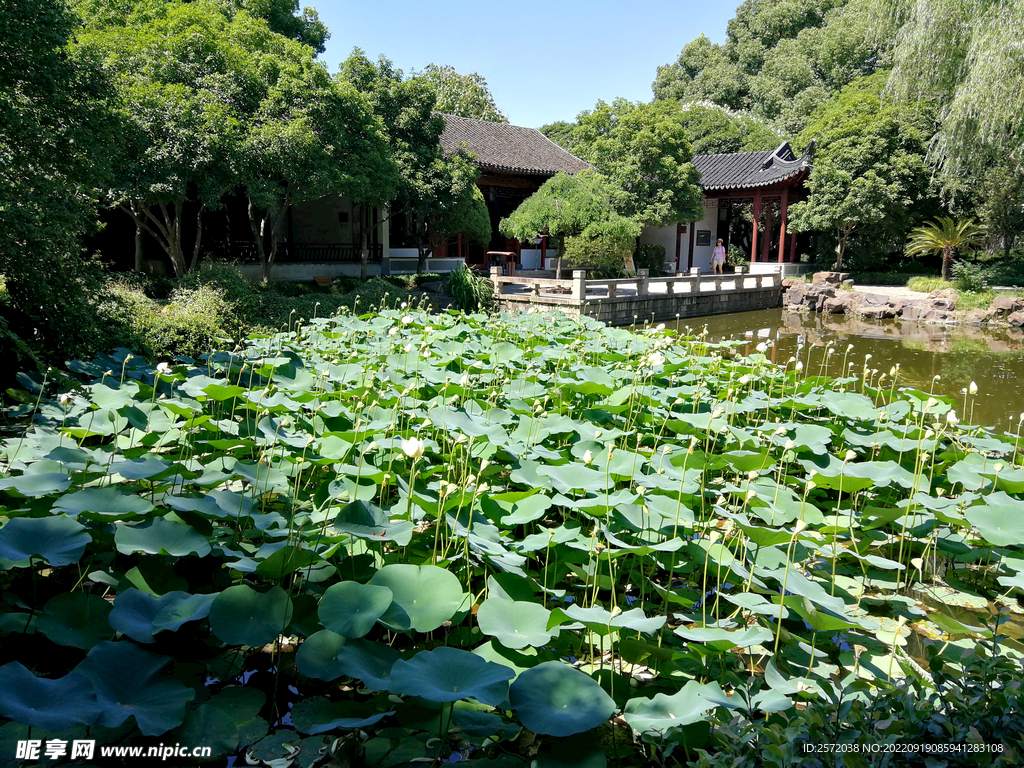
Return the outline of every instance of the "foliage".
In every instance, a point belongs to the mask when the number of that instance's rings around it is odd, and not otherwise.
[[[700,219],[703,195],[697,184],[699,175],[690,163],[692,152],[682,125],[682,110],[673,102],[635,103],[618,99],[611,104],[600,101],[592,111],[584,111],[578,117],[571,144],[573,152],[592,164],[614,183],[613,200],[617,213],[645,224],[663,226]]]
[[[639,228],[634,221],[620,217],[606,221],[596,222],[587,227],[581,234],[566,238],[564,258],[567,265],[576,268],[619,272],[626,268],[626,259],[632,255]]]
[[[433,85],[423,77],[407,77],[383,56],[375,64],[357,47],[342,65],[338,77],[369,97],[374,111],[386,129],[392,157],[399,171],[396,198],[390,205],[391,215],[401,213],[412,220],[418,248],[418,272],[424,271],[428,254],[453,236],[463,234],[485,242],[490,239],[490,219],[486,216],[485,204],[476,186],[478,169],[465,153],[446,154],[439,140],[445,126],[443,116],[436,112],[437,94]]]
[[[438,112],[493,122],[508,123],[507,118],[497,107],[484,78],[475,72],[465,75],[459,74],[452,66],[429,64],[422,72],[414,73],[413,77],[420,78],[427,82],[436,95],[436,107]]]
[[[667,253],[665,247],[659,244],[653,243],[638,244],[633,253],[634,264],[637,269],[648,269],[653,274],[660,273],[664,270]]]
[[[453,299],[455,308],[467,312],[476,312],[489,309],[494,302],[494,287],[488,279],[464,267],[450,271],[445,279],[448,293]]]
[[[591,241],[608,234],[614,237],[630,236],[638,237],[641,229],[635,222],[625,220],[617,213],[613,200],[618,192],[615,187],[605,176],[589,171],[584,171],[573,175],[559,173],[547,181],[508,217],[500,221],[499,230],[505,235],[521,241],[529,240],[539,235],[548,235],[560,238],[559,253],[556,274],[560,275],[566,244],[565,239],[586,234],[588,228],[609,223],[615,231],[592,230],[588,236]]]
[[[959,250],[978,245],[983,241],[984,231],[971,219],[955,221],[950,217],[941,217],[935,221],[916,228],[909,233],[905,254],[912,257],[931,254],[942,254],[942,278],[946,280],[950,279],[953,262]]]
[[[680,119],[684,134],[692,149],[694,155],[720,154],[775,149],[783,140],[765,122],[747,113],[738,113],[710,102],[689,102],[682,105]]]
[[[714,748],[710,723],[796,724],[807,713],[810,729],[759,736],[789,750],[804,735],[833,734],[827,702],[881,699],[861,724],[893,738],[961,739],[971,716],[978,720],[974,741],[1000,746],[1006,765],[1019,761],[1019,651],[972,617],[1015,605],[1024,570],[1023,484],[1015,437],[958,422],[947,400],[865,372],[850,376],[846,358],[809,345],[785,367],[771,363],[766,343],[747,358],[737,354],[744,342],[713,343],[652,328],[636,333],[558,314],[432,315],[405,309],[317,318],[186,363],[156,367],[124,352],[71,366],[80,380],[74,391],[51,389],[10,413],[20,430],[0,445],[0,566],[4,573],[0,712],[6,737],[46,739],[82,726],[103,746],[148,737],[215,746],[214,760],[244,755],[267,762],[295,758],[381,766],[467,755],[466,764],[522,766],[566,744],[603,764],[602,746],[635,742],[651,763],[680,764]],[[885,696],[888,682],[913,679],[916,703]],[[925,669],[902,648],[912,632],[929,659]],[[971,671],[970,652],[989,634],[984,669]],[[942,721],[919,703],[945,706]]]
[[[902,236],[911,220],[915,204],[926,194],[928,181],[924,160],[926,139],[922,115],[908,114],[882,102],[879,94],[884,84],[885,73],[880,73],[869,78],[863,78],[846,87],[819,111],[799,138],[804,146],[816,140],[818,149],[807,185],[812,194],[809,199],[791,206],[790,213],[794,231],[831,230],[836,239],[835,268],[843,268],[851,236],[858,230],[866,230],[869,237],[877,241],[888,235]]]
[[[980,195],[979,216],[993,241],[1001,245],[1004,258],[1009,258],[1011,251],[1024,231],[1024,171],[1021,166],[1005,162],[995,165],[986,172],[979,191]]]
[[[71,43],[75,22],[64,3],[35,0],[13,0],[0,16],[0,193],[0,272],[8,299],[2,311],[4,327],[49,361],[62,362],[97,334],[91,298],[95,288],[92,265],[82,255],[81,237],[95,225],[95,190],[110,170],[108,151],[115,134],[115,124],[107,108],[109,90],[92,55]]]
[[[969,262],[959,262],[953,266],[952,275],[958,287],[961,291],[972,293],[980,293],[988,290],[990,286],[989,287],[984,270],[978,264]]]
[[[907,102],[928,101],[939,104],[939,129],[933,141],[930,155],[945,178],[953,182],[960,176],[982,176],[991,154],[1021,163],[1024,134],[1024,61],[1019,54],[1019,30],[1024,24],[1024,2],[997,0],[925,0],[921,2],[888,0],[878,3],[881,19],[891,19],[900,31],[896,41],[890,86],[894,95]]]
[[[831,766],[838,753],[844,766],[890,766],[892,753],[905,755],[900,761],[912,766],[929,766],[940,760],[945,766],[1010,766],[1024,748],[1024,720],[1020,713],[1022,669],[983,641],[977,650],[963,653],[959,667],[952,673],[933,648],[929,648],[929,674],[936,687],[932,690],[909,678],[880,686],[876,692],[827,690],[827,698],[814,698],[803,710],[780,713],[769,720],[757,722],[720,722],[714,737],[715,754],[702,749],[697,768],[759,768],[763,766]],[[845,751],[829,755],[807,749],[824,743],[837,745]],[[1013,747],[990,751],[980,746],[1000,743]]]
[[[656,100],[707,101],[736,110],[747,110],[785,134],[803,131],[811,115],[837,91],[859,77],[872,74],[883,60],[891,39],[887,25],[880,24],[871,14],[873,0],[747,0],[738,7],[735,18],[730,21],[724,46],[715,44],[702,35],[685,46],[676,62],[659,68],[653,87]]]
[[[934,290],[941,290],[950,288],[950,283],[940,277],[934,276],[916,276],[906,280],[906,286],[909,290],[928,293]]]

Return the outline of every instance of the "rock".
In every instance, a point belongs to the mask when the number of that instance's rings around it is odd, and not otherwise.
[[[1024,312],[1018,311],[1011,314],[1007,317],[1007,322],[1012,326],[1019,328],[1024,325]]]
[[[997,296],[988,307],[997,317],[1010,314],[1024,309],[1024,298],[1011,296]]]
[[[948,303],[947,308],[951,310],[955,309],[956,303],[959,298],[958,293],[955,289],[951,288],[945,289],[937,289],[932,291],[928,294],[928,298],[933,300],[938,299],[944,300]]]
[[[822,311],[827,314],[850,314],[851,308],[849,298],[844,296],[837,296],[825,299]]]
[[[968,312],[964,319],[964,324],[975,325],[981,325],[987,323],[989,320],[989,315],[986,310],[976,309]]]
[[[849,278],[849,273],[841,272],[820,272],[812,274],[812,284],[829,284],[838,286]]]
[[[801,282],[797,282],[786,290],[784,302],[787,306],[799,306],[803,305],[807,294],[808,284]]]
[[[781,284],[784,289],[788,289],[798,284],[802,284],[805,282],[796,278],[784,278],[781,283]]]
[[[876,305],[867,305],[859,308],[858,312],[862,318],[876,319],[880,319],[893,316],[892,308],[887,305],[882,306]]]
[[[886,294],[866,292],[857,292],[858,295],[863,303],[870,306],[879,306],[888,305],[890,297]]]
[[[425,292],[442,295],[446,294],[446,283],[443,281],[430,281],[422,283],[419,287]]]

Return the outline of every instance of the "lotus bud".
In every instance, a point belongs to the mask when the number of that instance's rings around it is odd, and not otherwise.
[[[595,440],[601,437],[602,433],[603,434],[601,430],[595,430],[594,436]]]
[[[790,439],[785,442],[784,447],[785,450],[793,450],[796,446],[794,439]]]
[[[397,325],[393,327],[388,330],[388,336],[392,337],[396,335],[398,331]]]
[[[665,356],[659,352],[655,352],[650,354],[647,358],[647,363],[653,367],[657,367],[663,364],[666,360]]]
[[[408,303],[406,302],[402,302],[400,306],[401,309],[405,309],[408,307]]]
[[[671,446],[667,445],[663,446],[663,447],[661,452],[663,456],[668,455],[671,451],[672,450]]]
[[[413,319],[410,315],[406,315],[401,318],[401,322],[403,325],[407,325],[413,323]]]
[[[797,361],[795,368],[796,371],[801,371],[804,369],[804,365],[802,361]]]
[[[610,445],[608,448],[608,452],[607,457],[608,461],[611,461],[612,457],[613,457],[614,447]]]
[[[403,439],[401,442],[401,449],[406,456],[413,459],[418,459],[424,454],[425,445],[423,441],[414,437],[415,438]]]
[[[70,395],[66,393],[64,393],[59,396],[59,400],[62,406],[66,406],[72,402],[72,399]]]
[[[582,457],[585,464],[590,465],[593,460],[593,455],[591,451],[587,450]]]
[[[848,450],[845,455],[845,461],[847,462],[855,460],[857,455],[853,450]]]
[[[160,362],[156,368],[158,375],[170,375],[172,372],[171,366],[165,362]]]
[[[747,492],[746,497],[746,501],[748,502],[752,500],[752,499],[756,497],[757,493],[754,489],[752,489]]]
[[[759,475],[758,470],[750,470],[747,475],[748,482],[756,479]]]
[[[895,366],[893,366],[892,368],[891,366],[889,373],[890,377],[895,377],[897,370]]]
[[[870,354],[866,354],[864,359],[865,363],[865,364],[872,359],[872,355]]]
[[[946,416],[946,422],[951,426],[955,426],[959,421],[956,414],[954,410],[950,410]]]
[[[635,491],[642,497],[646,495],[647,489],[645,486],[637,486]]]
[[[978,392],[978,388],[977,384],[973,381],[971,381],[969,387],[969,393],[972,395],[976,395]]]
[[[800,519],[795,522],[794,526],[794,530],[795,534],[799,534],[809,526],[803,519]]]

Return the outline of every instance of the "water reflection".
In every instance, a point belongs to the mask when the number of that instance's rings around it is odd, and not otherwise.
[[[853,345],[848,360],[856,362],[858,371],[862,368],[865,355],[871,354],[870,366],[886,373],[893,364],[900,363],[900,384],[929,390],[935,375],[941,376],[934,386],[935,392],[958,399],[958,412],[966,419],[972,414],[963,412],[963,390],[974,380],[980,389],[974,401],[972,422],[1016,433],[1019,417],[1024,410],[1024,332],[1016,329],[992,330],[969,326],[930,325],[894,320],[867,320],[851,317],[793,312],[779,309],[729,314],[679,321],[678,326],[698,329],[706,325],[713,339],[749,339],[746,352],[753,352],[757,342],[770,339],[775,341],[774,358],[782,364],[795,354],[798,341],[805,341],[809,346],[800,357],[804,360],[810,351],[811,363],[806,370],[818,373],[826,344],[833,340],[836,351],[829,365],[829,374],[839,375],[847,345]]]

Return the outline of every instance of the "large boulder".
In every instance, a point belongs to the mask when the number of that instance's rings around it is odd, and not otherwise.
[[[936,306],[942,306],[949,310],[954,310],[959,297],[957,291],[951,287],[944,289],[938,289],[931,291],[928,295],[928,299],[933,300]]]
[[[788,286],[784,296],[784,304],[788,306],[794,306],[798,307],[804,304],[809,285],[801,281],[795,281],[792,285]]]
[[[855,302],[852,297],[846,292],[840,292],[837,296],[831,297],[825,299],[822,306],[822,312],[828,314],[853,314],[855,307]]]
[[[823,272],[813,273],[812,280],[812,284],[828,284],[837,286],[840,285],[849,278],[849,273],[841,272]]]
[[[861,317],[871,319],[877,319],[890,318],[894,316],[892,308],[887,305],[864,305],[858,308],[858,313]]]
[[[980,325],[988,323],[990,319],[988,311],[980,309],[975,309],[968,312],[962,321],[968,325]]]
[[[997,317],[1002,317],[1020,311],[1024,310],[1024,297],[1010,296],[1001,295],[996,297],[990,305],[989,310]]]
[[[1024,311],[1018,311],[1010,314],[1007,318],[1007,322],[1012,326],[1019,328],[1024,326]]]
[[[859,301],[868,306],[883,306],[888,304],[890,297],[886,294],[870,292],[857,292],[857,294]]]

